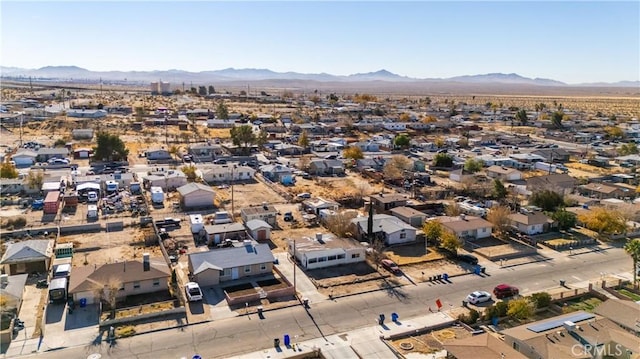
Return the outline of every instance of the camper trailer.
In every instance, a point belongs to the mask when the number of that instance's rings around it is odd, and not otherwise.
[[[49,284],[49,298],[51,303],[62,303],[66,302],[67,298],[67,289],[68,281],[67,277],[63,277],[57,278],[51,280]]]
[[[164,193],[161,187],[152,186],[150,189],[151,195],[151,199],[154,204],[162,204],[164,201]]]
[[[99,218],[98,217],[98,206],[96,205],[88,205],[87,208],[87,219],[91,219],[90,220]]]

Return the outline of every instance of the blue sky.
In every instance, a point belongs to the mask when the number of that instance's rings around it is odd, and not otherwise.
[[[278,72],[327,73],[339,75],[376,71],[382,69],[406,76],[420,78],[437,78],[496,72],[515,73],[529,77],[551,78],[569,83],[632,80],[640,80],[640,1],[614,2],[524,2],[510,1],[488,2],[447,2],[425,1],[399,2],[289,1],[285,2],[147,1],[98,2],[94,1],[41,2],[1,1],[0,6],[1,66],[36,68],[51,65],[74,65],[96,71],[117,70],[154,70],[181,69],[191,71],[217,70],[227,68],[267,68]]]

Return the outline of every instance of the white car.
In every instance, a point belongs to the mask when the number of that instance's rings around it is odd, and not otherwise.
[[[485,291],[474,291],[467,296],[466,301],[471,304],[476,304],[489,301],[492,299],[491,294]]]
[[[198,283],[194,282],[189,282],[185,284],[185,292],[188,300],[191,301],[199,301],[203,299],[202,291],[201,290]]]

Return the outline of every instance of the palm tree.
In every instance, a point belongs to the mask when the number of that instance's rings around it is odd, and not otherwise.
[[[630,255],[633,261],[633,272],[634,284],[637,282],[638,266],[639,261],[640,263],[640,239],[634,239],[627,242],[624,247],[625,251]]]

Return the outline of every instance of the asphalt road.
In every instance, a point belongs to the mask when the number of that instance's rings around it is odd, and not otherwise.
[[[489,266],[485,277],[470,275],[453,278],[451,284],[431,284],[425,283],[414,286],[410,285],[394,290],[386,290],[336,299],[313,304],[308,312],[301,306],[266,312],[264,320],[253,314],[194,325],[178,329],[172,329],[121,339],[112,347],[105,343],[100,346],[80,346],[46,353],[47,358],[83,358],[93,353],[100,353],[103,358],[175,358],[190,357],[196,353],[207,358],[213,357],[220,358],[261,350],[273,346],[273,338],[289,334],[294,342],[302,341],[372,325],[379,313],[386,313],[387,317],[393,312],[397,312],[401,319],[428,314],[428,307],[435,308],[435,299],[441,299],[445,309],[459,306],[468,293],[475,290],[490,290],[498,283],[508,283],[518,286],[523,294],[559,287],[559,280],[564,279],[569,287],[578,283],[583,284],[589,280],[597,280],[603,273],[617,273],[628,272],[632,265],[629,257],[623,250],[617,249],[558,258],[552,261],[534,263],[508,268]]]

